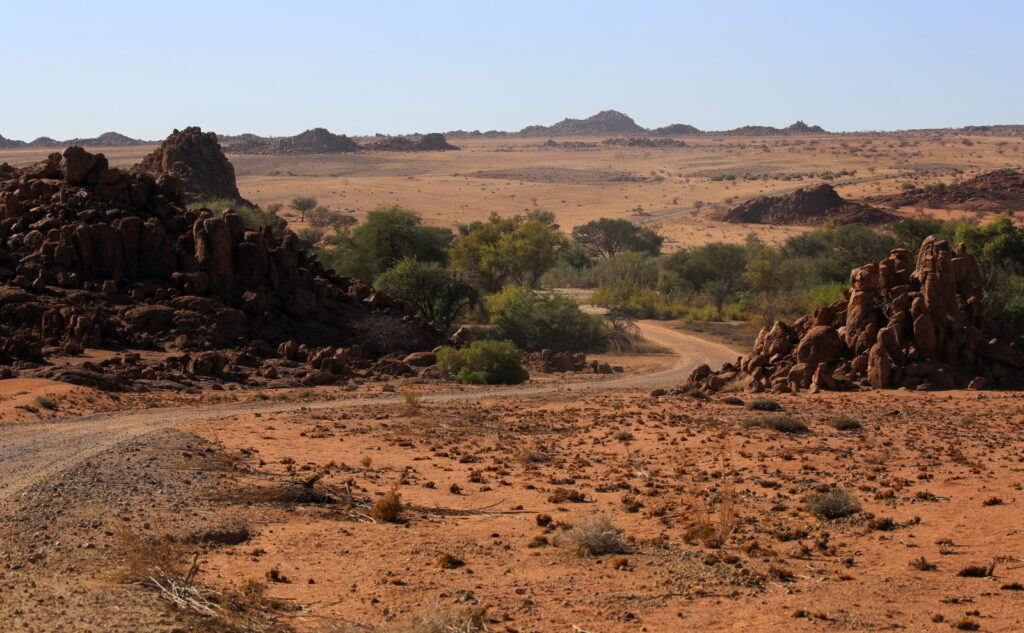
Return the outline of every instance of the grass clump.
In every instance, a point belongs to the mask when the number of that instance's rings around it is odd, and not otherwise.
[[[395,523],[401,521],[402,507],[400,494],[395,486],[381,497],[375,501],[372,507],[371,515],[374,519],[379,521]]]
[[[794,417],[787,415],[777,415],[773,416],[759,416],[745,421],[744,424],[747,428],[768,428],[779,432],[791,434],[799,434],[807,432],[809,430],[805,423]]]
[[[861,422],[849,416],[840,416],[840,417],[829,419],[826,423],[833,428],[840,431],[847,431],[858,430],[862,428]]]
[[[509,341],[477,340],[466,348],[458,349],[451,347],[442,348],[437,354],[437,367],[442,374],[463,384],[520,384],[530,377],[522,366],[518,350],[514,344]]]
[[[820,518],[831,519],[843,518],[859,512],[861,507],[855,497],[845,490],[837,489],[815,495],[807,499],[807,508],[810,513]]]
[[[756,398],[746,405],[749,410],[768,411],[778,411],[782,409],[781,405],[776,400],[768,398]]]
[[[739,397],[735,396],[727,396],[722,399],[722,403],[738,406],[743,406],[745,403],[743,399]]]
[[[34,402],[38,407],[49,410],[55,410],[57,407],[57,402],[53,398],[46,396],[37,396],[34,400]]]
[[[969,565],[958,571],[957,575],[961,577],[978,578],[984,578],[992,576],[994,572],[995,564],[994,563],[987,565]]]
[[[607,515],[601,514],[595,514],[584,518],[576,523],[570,528],[559,532],[556,536],[555,545],[565,548],[582,557],[626,553],[627,549],[622,539],[623,530],[615,526]]]

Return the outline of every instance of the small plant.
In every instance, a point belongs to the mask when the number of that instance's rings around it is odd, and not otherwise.
[[[625,442],[631,441],[635,439],[635,436],[630,432],[626,430],[620,430],[613,435],[614,439]]]
[[[419,392],[409,389],[402,392],[405,407],[403,411],[403,415],[408,416],[417,416],[421,411],[421,396]]]
[[[976,622],[966,618],[964,618],[957,621],[952,625],[954,629],[968,631],[976,631],[980,630],[980,625]]]
[[[745,403],[743,399],[739,397],[735,396],[727,396],[722,399],[723,403],[731,405],[739,406],[743,406]]]
[[[858,430],[862,428],[861,422],[851,417],[845,416],[840,416],[840,417],[829,419],[826,423],[833,428],[840,431],[847,431]]]
[[[55,410],[57,407],[57,403],[53,398],[46,396],[38,396],[34,399],[34,403],[38,406],[44,409],[51,410]]]
[[[858,501],[846,490],[837,489],[815,495],[807,499],[807,508],[810,513],[821,518],[830,519],[835,519],[849,516],[860,511],[861,507]]]
[[[731,535],[739,524],[739,519],[736,509],[736,497],[734,484],[730,480],[724,487],[718,503],[716,517],[712,518],[710,505],[708,501],[702,498],[698,500],[694,523],[684,532],[684,540],[691,543],[698,542],[709,548],[718,549],[725,545]]]
[[[778,411],[782,409],[781,405],[776,400],[767,398],[756,398],[746,405],[749,410],[768,411]]]
[[[620,554],[628,552],[626,546],[622,540],[623,530],[616,527],[605,514],[594,514],[579,521],[570,528],[557,533],[555,542],[557,546],[566,548],[579,556],[598,556],[606,554]]]
[[[773,416],[760,416],[744,421],[744,426],[751,428],[757,427],[764,428],[768,428],[782,433],[795,434],[805,433],[809,430],[805,423],[789,415],[777,415]]]
[[[393,487],[373,504],[371,514],[374,519],[380,521],[395,523],[400,521],[403,507],[401,501],[400,493],[398,492],[397,487]]]
[[[937,565],[928,561],[924,556],[922,556],[911,560],[907,565],[911,568],[920,571],[934,571],[937,569]]]
[[[986,566],[984,565],[969,565],[958,571],[957,575],[961,577],[978,578],[984,578],[992,576],[994,572],[995,563],[992,563]]]

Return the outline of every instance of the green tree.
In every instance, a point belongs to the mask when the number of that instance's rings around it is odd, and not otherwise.
[[[423,262],[446,263],[447,251],[452,239],[451,230],[436,227],[424,226],[419,215],[412,211],[396,206],[378,208],[368,213],[366,221],[353,229],[350,235],[340,234],[331,239],[336,248],[319,250],[320,261],[336,269],[339,273],[372,281],[405,257],[411,257]]]
[[[449,328],[470,309],[476,300],[476,292],[471,286],[435,262],[421,262],[413,258],[404,258],[393,267],[376,278],[374,286],[380,290],[409,302],[422,315],[428,319]]]
[[[300,213],[300,220],[305,221],[308,212],[317,207],[318,203],[316,199],[312,197],[298,196],[292,199],[290,203],[291,206]]]
[[[650,228],[638,226],[625,219],[601,218],[573,228],[572,238],[595,256],[611,258],[623,251],[643,252],[655,256],[659,254],[664,238]]]
[[[451,252],[451,264],[462,271],[482,290],[487,293],[495,292],[510,281],[534,288],[543,274],[554,266],[558,259],[560,250],[568,244],[563,235],[538,219],[527,219],[522,216],[503,218],[493,213],[486,223],[481,223],[469,228],[460,236]]]
[[[493,322],[500,327],[503,335],[517,344],[520,348],[532,351],[544,349],[575,352],[598,350],[603,348],[606,342],[607,334],[601,319],[595,315],[583,312],[575,301],[562,295],[543,294],[518,286],[508,286],[498,293],[488,296],[485,301]]]

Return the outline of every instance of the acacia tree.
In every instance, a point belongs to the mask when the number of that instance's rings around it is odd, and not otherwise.
[[[574,240],[596,256],[610,258],[621,252],[629,251],[644,252],[654,256],[659,254],[664,238],[651,228],[639,226],[625,219],[600,218],[574,228],[571,235]]]
[[[422,315],[429,320],[443,325],[449,328],[469,310],[476,302],[477,294],[471,286],[435,262],[422,262],[412,258],[404,258],[393,267],[376,278],[374,286],[380,290],[409,302]]]
[[[452,264],[467,275],[483,292],[492,293],[499,290],[510,281],[529,287],[535,287],[544,273],[556,264],[560,250],[568,244],[565,236],[538,218],[528,219],[522,216],[507,218],[492,214],[486,223],[478,223],[465,228],[450,254]]]
[[[291,200],[290,205],[300,213],[300,220],[305,221],[307,213],[317,207],[318,203],[316,199],[312,197],[302,196],[297,196]]]

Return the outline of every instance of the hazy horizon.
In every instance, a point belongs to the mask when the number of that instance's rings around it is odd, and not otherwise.
[[[286,137],[317,126],[355,136],[456,130],[514,130],[615,109],[649,129],[680,122],[706,130],[724,130],[746,125],[787,126],[798,119],[837,132],[934,128],[1023,123],[1024,87],[1012,77],[1024,48],[1016,32],[1024,6],[990,1],[967,5],[952,2],[860,3],[857,9],[787,1],[767,7],[744,1],[726,9],[698,3],[600,2],[495,6],[453,2],[381,4],[298,2],[272,7],[239,2],[205,3],[183,0],[169,13],[125,2],[108,2],[100,9],[58,1],[45,13],[21,3],[3,9],[12,28],[0,45],[9,65],[7,86],[15,86],[0,115],[0,135],[16,140],[86,138],[112,131],[147,140],[163,139],[172,129],[195,125],[228,136],[247,132]]]

